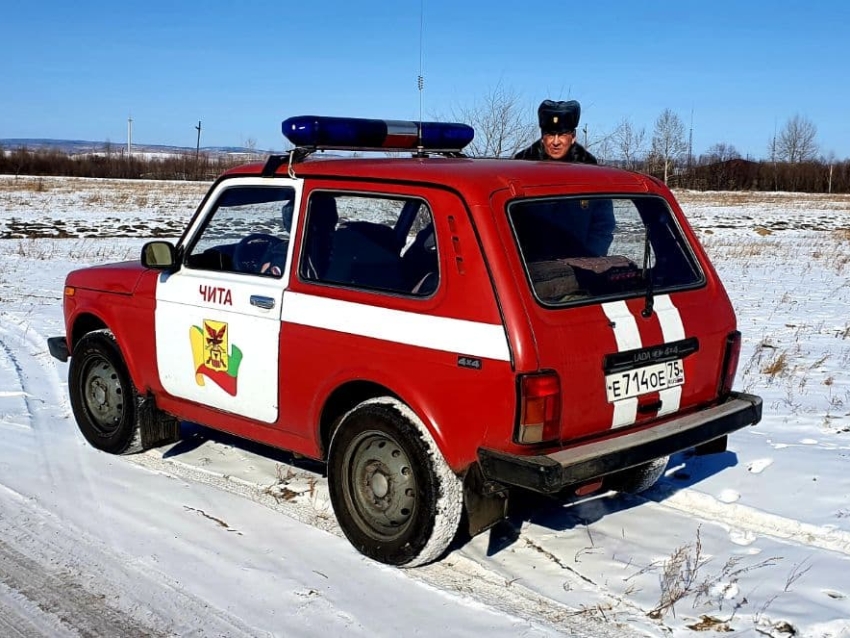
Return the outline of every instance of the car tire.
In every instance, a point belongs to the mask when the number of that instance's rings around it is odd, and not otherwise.
[[[139,396],[131,380],[123,357],[111,331],[99,330],[84,335],[75,345],[69,367],[69,392],[73,412],[79,428],[86,440],[95,448],[113,454],[128,454],[142,451],[142,443],[137,410]]]
[[[607,489],[630,494],[638,494],[649,489],[662,477],[669,461],[669,455],[654,460],[620,472],[615,473],[606,478],[605,485]]]
[[[363,402],[343,417],[333,436],[329,450],[328,471],[330,495],[339,524],[349,541],[363,554],[377,561],[396,566],[415,567],[435,560],[443,554],[457,533],[463,508],[462,483],[447,464],[428,430],[407,406],[389,396]]]

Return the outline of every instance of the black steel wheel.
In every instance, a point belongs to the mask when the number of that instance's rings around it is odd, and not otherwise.
[[[93,447],[114,454],[125,454],[141,451],[141,438],[137,415],[138,395],[129,376],[123,357],[112,333],[108,330],[99,330],[85,335],[75,345],[69,368],[69,391],[74,416],[83,435]]]
[[[330,495],[340,525],[349,540],[364,555],[387,564],[411,567],[435,560],[445,551],[457,532],[462,509],[462,491],[460,481],[449,468],[427,431],[404,406],[393,399],[384,398],[365,402],[347,414],[336,430],[330,447],[328,467]]]

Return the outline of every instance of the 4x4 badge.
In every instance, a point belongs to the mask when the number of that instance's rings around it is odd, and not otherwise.
[[[200,387],[205,385],[204,377],[208,378],[231,396],[235,396],[237,392],[237,384],[238,372],[242,359],[242,352],[237,346],[229,344],[228,323],[204,319],[203,328],[196,326],[190,327],[190,338],[193,354],[196,382]]]

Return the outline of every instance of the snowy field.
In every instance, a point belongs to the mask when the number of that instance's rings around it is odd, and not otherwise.
[[[744,342],[736,387],[764,397],[764,421],[731,437],[728,453],[698,458],[674,456],[661,483],[640,497],[608,494],[568,503],[529,496],[500,527],[456,547],[439,563],[415,570],[398,570],[363,559],[342,537],[332,514],[321,467],[291,459],[288,455],[184,424],[184,441],[133,457],[112,457],[89,448],[75,427],[67,395],[67,367],[48,356],[45,338],[62,334],[61,291],[68,270],[100,262],[135,258],[147,237],[177,237],[209,184],[0,177],[0,636],[556,636],[679,636],[711,635],[834,638],[850,636],[850,197],[788,194],[676,193],[712,257],[735,305]]]

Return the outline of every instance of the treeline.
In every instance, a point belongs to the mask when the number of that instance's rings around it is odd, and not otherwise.
[[[811,161],[795,163],[784,162],[754,161],[736,158],[723,161],[701,159],[690,166],[679,167],[667,178],[668,185],[674,188],[685,188],[697,190],[722,190],[781,191],[817,193],[850,193],[850,159],[829,164],[818,161]],[[649,163],[636,169],[663,179],[663,167]]]
[[[57,149],[29,149],[23,147],[12,150],[0,151],[0,174],[44,176],[61,176],[107,178],[179,180],[206,180],[213,179],[229,168],[260,158],[252,158],[241,155],[194,153],[152,156],[141,153],[129,155],[122,153],[92,153],[72,155]]]
[[[56,149],[36,149],[19,148],[0,154],[0,174],[138,179],[187,180],[212,180],[229,168],[251,161],[263,160],[264,156],[229,155],[225,154],[190,153],[151,157],[140,153],[129,157],[122,153],[87,154],[71,155]],[[666,180],[671,187],[704,190],[794,191],[816,193],[850,193],[850,160],[838,161],[828,164],[821,161],[791,162],[752,161],[736,157],[724,160],[708,155],[695,159],[689,167],[683,162],[669,173]],[[663,162],[650,156],[642,161],[624,162],[615,160],[604,163],[633,169],[664,179]]]

